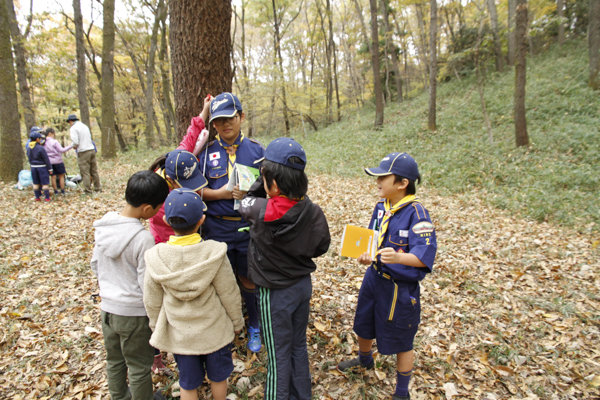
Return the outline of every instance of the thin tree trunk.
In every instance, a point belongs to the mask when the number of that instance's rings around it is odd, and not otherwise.
[[[516,13],[516,0],[508,0],[508,45],[507,64],[510,66],[514,66],[515,62],[516,46],[515,17]]]
[[[358,2],[358,0],[353,0],[355,7],[356,12],[359,18],[361,25],[361,32],[365,42],[367,45],[370,53],[372,53],[372,48],[371,39],[369,39],[365,22],[364,20],[362,8]]]
[[[281,21],[277,15],[277,10],[275,0],[272,0],[273,12],[274,27],[275,49],[275,58],[277,62],[278,69],[282,95],[282,103],[283,101],[282,109],[284,120],[286,136],[289,135],[290,128],[290,124],[288,116],[287,103],[284,72],[282,63],[281,48],[281,38],[280,29]]]
[[[102,90],[102,156],[106,158],[114,158],[116,155],[116,137],[115,120],[114,97],[114,37],[115,33],[114,18],[115,0],[104,0],[103,7],[103,34],[102,57],[102,80],[101,84]]]
[[[5,0],[8,16],[10,21],[9,25],[12,38],[12,45],[14,49],[16,60],[16,66],[17,78],[19,85],[21,99],[21,103],[23,108],[24,120],[26,127],[26,131],[29,132],[32,126],[36,125],[35,114],[34,108],[32,102],[32,96],[27,77],[27,67],[26,62],[27,56],[26,51],[23,45],[24,39],[21,34],[14,9],[13,0]]]
[[[496,68],[498,72],[503,72],[503,57],[501,44],[498,25],[498,18],[495,0],[488,0],[487,4],[491,22],[494,44],[496,55]]]
[[[80,0],[73,0],[74,16],[76,43],[77,76],[78,97],[80,116],[81,121],[87,126],[91,128],[89,109],[87,98],[87,80],[86,75],[85,48],[83,38],[83,20],[81,11]]]
[[[517,0],[516,9],[516,47],[515,70],[514,114],[515,123],[516,143],[517,146],[528,146],[529,142],[528,138],[525,106],[526,80],[527,29],[528,9],[527,0]]]
[[[246,39],[245,20],[245,16],[246,2],[242,0],[241,9],[241,41],[240,46],[242,61],[243,84],[242,87],[244,95],[244,99],[250,99],[250,95],[251,91],[248,73],[247,61],[246,52]],[[251,105],[246,112],[248,123],[248,137],[252,137],[255,133],[254,120],[254,109]]]
[[[152,121],[155,119],[153,102],[154,98],[154,92],[153,94],[154,84],[155,59],[158,37],[158,31],[164,7],[164,0],[159,0],[158,4],[155,10],[155,17],[150,42],[146,78],[147,76],[146,95],[146,102],[145,106],[146,116],[146,136],[147,146],[150,150],[154,145],[154,139],[153,126]]]
[[[431,9],[430,28],[430,79],[429,102],[429,115],[428,126],[429,130],[434,131],[436,130],[436,101],[437,67],[437,0],[431,0],[430,5]]]
[[[417,42],[416,40],[420,60],[425,68],[423,72],[425,85],[423,86],[427,87],[427,80],[426,78],[427,74],[430,70],[429,61],[427,55],[427,49],[425,33],[425,26],[423,14],[422,4],[416,4],[415,7],[419,31],[419,37]]]
[[[321,9],[321,4],[319,0],[315,3],[319,13],[321,29],[323,36],[323,44],[325,51],[325,55],[327,67],[325,71],[326,104],[327,123],[330,124],[333,122],[333,107],[332,103],[333,93],[333,86],[331,68],[331,59],[332,59],[330,43],[328,39],[329,36],[325,27],[325,17]]]
[[[595,90],[600,89],[600,0],[590,0],[589,7],[588,43],[589,57],[589,86]]]
[[[161,47],[159,52],[159,56],[162,85],[162,100],[166,109],[164,113],[167,139],[168,143],[173,143],[173,133],[175,116],[171,99],[169,73],[168,66],[169,60],[166,33],[166,19],[167,15],[166,11],[163,15],[163,19],[161,22]]]
[[[333,36],[333,14],[331,8],[331,1],[327,0],[327,12],[329,24],[329,41],[331,48],[330,52],[333,57],[333,79],[335,87],[337,107],[337,122],[341,121],[341,111],[338,83],[337,63],[336,48],[335,42]]]
[[[21,139],[18,106],[18,100],[13,62],[13,57],[11,47],[11,36],[9,28],[9,14],[6,2],[0,2],[0,118],[0,179],[5,182],[16,181],[19,172],[23,166],[23,150],[21,146]]]
[[[395,76],[397,97],[396,100],[399,103],[403,102],[402,85],[396,49],[392,39],[393,37],[393,33],[389,19],[388,8],[389,0],[382,0],[383,17],[384,23],[386,30],[386,41],[388,48],[388,52],[391,56],[392,64],[393,71]]]
[[[557,0],[557,15],[559,20],[558,31],[558,42],[560,46],[564,43],[565,33],[565,23],[563,22],[564,16],[564,0]]]
[[[170,18],[170,36],[171,58],[175,104],[176,127],[177,137],[181,138],[185,135],[191,117],[199,114],[203,107],[203,101],[207,94],[217,95],[223,92],[230,92],[232,87],[231,55],[229,50],[231,46],[231,3],[227,1],[195,0],[169,0]]]
[[[384,112],[383,97],[380,72],[379,46],[377,16],[377,0],[370,0],[371,26],[371,30],[372,52],[371,50],[373,72],[374,76],[374,86],[376,109],[376,113],[374,125],[377,128],[382,126],[384,121]]]

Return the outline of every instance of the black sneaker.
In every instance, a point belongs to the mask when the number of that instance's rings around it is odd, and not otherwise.
[[[392,400],[410,400],[410,395],[406,396],[399,396],[394,394],[392,398]]]
[[[360,357],[356,357],[356,358],[338,363],[337,367],[338,371],[342,372],[345,371],[356,368],[360,367],[368,369],[373,369],[374,365],[374,360],[372,359],[370,364],[362,364],[360,360]]]

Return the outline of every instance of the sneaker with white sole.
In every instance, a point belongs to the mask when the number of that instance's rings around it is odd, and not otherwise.
[[[260,329],[258,328],[254,328],[249,326],[248,329],[248,334],[249,338],[247,346],[249,350],[255,353],[257,353],[261,351],[262,345],[260,335]]]

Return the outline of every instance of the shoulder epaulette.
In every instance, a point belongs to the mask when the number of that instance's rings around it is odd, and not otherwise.
[[[206,144],[205,145],[201,150],[201,151],[204,150],[209,147],[213,145],[216,141],[217,140],[213,140],[211,141]]]
[[[246,138],[249,140],[254,143],[259,144],[262,148],[263,146],[263,150],[265,147],[260,142],[252,138]]]
[[[428,214],[427,211],[421,203],[417,200],[416,200],[411,203],[411,204],[415,211],[419,220],[426,219],[428,218]]]

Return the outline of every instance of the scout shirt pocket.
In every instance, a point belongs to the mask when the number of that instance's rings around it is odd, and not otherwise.
[[[396,329],[410,329],[416,327],[420,322],[420,313],[421,309],[420,300],[420,286],[418,282],[403,283],[396,283],[398,286],[398,293],[393,314],[393,322]]]
[[[395,251],[403,253],[408,253],[408,242],[409,230],[397,230],[390,233],[389,238],[389,244],[393,247]]]
[[[223,167],[216,167],[218,168],[214,168],[210,169],[208,175],[209,175],[209,179],[212,179],[217,180],[227,175],[227,169]]]

